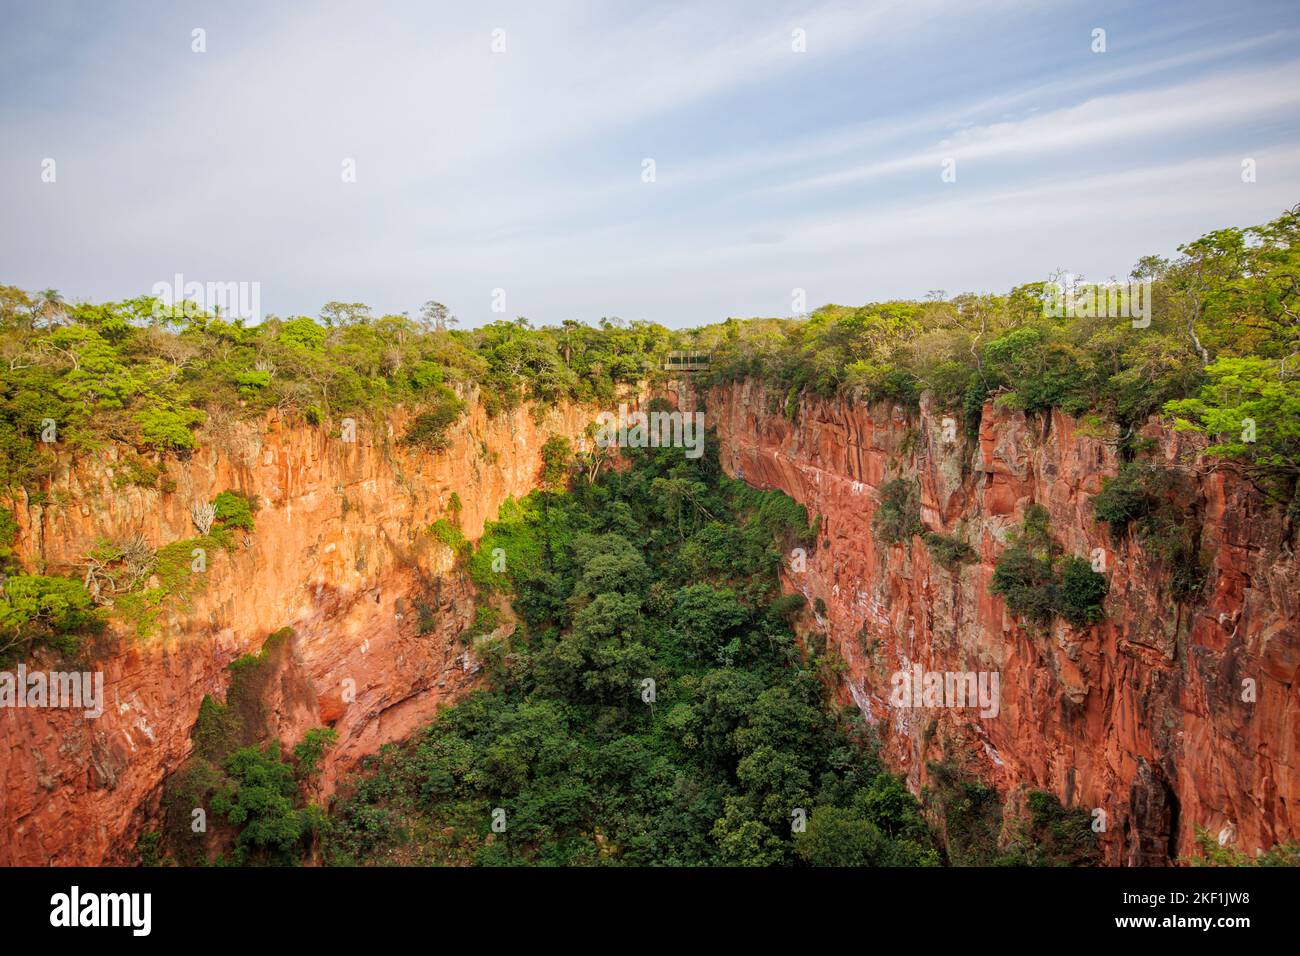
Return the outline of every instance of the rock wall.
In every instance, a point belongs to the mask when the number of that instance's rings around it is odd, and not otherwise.
[[[890,405],[805,399],[794,425],[759,384],[746,381],[696,398],[687,388],[682,402],[706,406],[709,426],[718,428],[725,471],[760,487],[781,489],[822,517],[819,542],[802,572],[787,570],[785,582],[808,597],[814,622],[845,662],[839,692],[880,728],[889,762],[917,789],[928,781],[927,761],[950,759],[994,785],[1015,805],[1029,788],[1052,791],[1068,806],[1104,810],[1106,829],[1100,836],[1108,863],[1158,866],[1191,852],[1194,825],[1250,851],[1300,837],[1300,674],[1300,565],[1283,545],[1280,518],[1249,487],[1201,457],[1192,437],[1147,426],[1162,459],[1192,476],[1203,551],[1211,561],[1203,597],[1189,608],[1170,598],[1168,572],[1129,538],[1116,550],[1091,513],[1091,498],[1119,465],[1114,444],[1082,432],[1068,415],[1030,416],[985,406],[977,440],[965,435],[959,421],[946,437],[942,417],[924,402],[919,416]],[[989,590],[996,560],[1030,504],[1048,508],[1054,533],[1067,552],[1087,557],[1103,548],[1110,585],[1104,624],[1079,629],[1058,620],[1050,629],[1025,628]],[[893,547],[876,541],[871,527],[883,483],[895,477],[920,480],[923,523],[931,530],[964,538],[979,555],[951,572],[935,561],[919,537]],[[891,707],[892,676],[919,663],[925,671],[998,672],[1001,703],[996,717],[982,718],[976,709]]]
[[[461,499],[460,526],[474,540],[507,496],[523,496],[537,484],[542,443],[553,433],[579,438],[596,411],[563,404],[489,419],[473,401],[467,418],[455,425],[450,447],[434,456],[397,447],[404,421],[357,422],[355,442],[271,415],[264,420],[202,436],[202,447],[187,460],[168,463],[173,492],[113,486],[124,449],[66,459],[45,505],[11,502],[21,527],[17,545],[27,567],[78,575],[96,541],[141,535],[154,547],[195,536],[190,507],[230,488],[257,496],[256,530],[230,552],[210,554],[201,594],[170,606],[152,635],[141,637],[118,624],[84,651],[86,669],[104,671],[105,712],[93,721],[75,710],[0,708],[0,865],[133,863],[135,840],[155,815],[163,781],[191,752],[190,735],[204,694],[224,697],[231,660],[259,649],[270,632],[291,625],[297,633],[268,702],[276,730],[287,745],[312,726],[330,725],[339,736],[323,764],[322,792],[329,793],[339,772],[384,743],[406,737],[474,683],[477,666],[457,638],[473,617],[473,587],[454,567],[452,552],[423,531],[432,521],[449,516],[452,492]],[[65,669],[54,658],[37,658],[28,668]]]
[[[1031,417],[986,407],[977,440],[957,427],[948,441],[941,416],[924,403],[919,417],[892,406],[806,399],[792,424],[760,385],[750,382],[680,399],[705,406],[728,472],[760,487],[780,488],[822,517],[818,546],[784,582],[809,598],[811,619],[845,663],[838,692],[879,726],[888,760],[917,790],[928,781],[927,761],[950,760],[995,785],[1014,806],[1029,789],[1048,789],[1069,805],[1106,811],[1103,847],[1110,863],[1165,864],[1187,853],[1197,824],[1250,851],[1300,837],[1296,748],[1300,735],[1300,567],[1282,543],[1280,520],[1249,487],[1200,458],[1194,439],[1148,426],[1163,459],[1190,475],[1209,574],[1203,598],[1190,608],[1170,598],[1167,572],[1130,539],[1115,549],[1091,514],[1090,499],[1119,465],[1114,447],[1061,414]],[[171,607],[148,637],[117,627],[86,650],[87,667],[104,671],[106,713],[93,721],[72,710],[0,710],[0,865],[129,863],[138,834],[154,823],[163,780],[191,753],[190,733],[204,694],[225,695],[230,660],[259,649],[269,633],[287,624],[297,632],[266,701],[277,733],[290,743],[311,726],[332,725],[340,737],[324,763],[322,793],[360,757],[411,733],[474,683],[476,666],[456,637],[470,624],[474,594],[447,550],[422,531],[461,498],[461,528],[473,540],[507,496],[526,494],[537,482],[542,444],[551,433],[580,436],[596,410],[563,405],[489,420],[474,402],[445,452],[416,454],[395,447],[404,422],[358,423],[357,442],[276,418],[204,436],[201,451],[169,466],[172,492],[113,486],[122,450],[68,459],[45,504],[14,502],[27,566],[75,574],[98,539],[142,535],[153,547],[194,536],[190,507],[231,488],[257,496],[256,530],[231,553],[212,554],[201,594]],[[1026,629],[988,591],[997,556],[1032,502],[1049,509],[1054,534],[1071,554],[1104,549],[1110,584],[1105,623],[1089,628]],[[935,561],[919,538],[891,547],[875,542],[871,525],[883,484],[895,476],[919,480],[925,526],[969,541],[979,558],[951,572]],[[891,707],[891,677],[915,664],[927,671],[998,672],[999,714],[984,719],[973,709]]]

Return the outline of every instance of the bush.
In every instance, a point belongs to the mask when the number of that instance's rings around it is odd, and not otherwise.
[[[564,435],[553,435],[546,440],[541,449],[542,464],[541,477],[541,486],[551,489],[562,489],[567,482],[569,471],[573,461],[573,451],[571,441]]]
[[[299,781],[314,781],[320,774],[319,762],[326,750],[337,741],[337,732],[331,728],[318,727],[307,730],[302,741],[293,748],[295,763],[295,775]]]
[[[1224,846],[1220,845],[1216,835],[1197,825],[1194,830],[1195,845],[1200,855],[1181,858],[1180,862],[1194,866],[1271,867],[1300,867],[1300,843],[1288,843],[1276,844],[1268,850],[1252,856],[1239,848],[1230,844]]]
[[[430,407],[418,414],[411,423],[402,441],[405,445],[418,447],[431,452],[441,451],[450,445],[449,430],[460,417],[466,405],[448,388],[440,385],[437,390],[437,397]]]
[[[162,408],[150,408],[138,414],[136,420],[140,427],[142,439],[147,444],[161,451],[188,451],[197,447],[197,438],[192,430],[203,422],[203,414],[193,409],[177,410]]]
[[[1194,507],[1187,481],[1180,472],[1152,463],[1135,461],[1123,464],[1116,476],[1107,479],[1092,503],[1095,519],[1107,523],[1111,542],[1117,543],[1134,528],[1143,548],[1161,562],[1170,572],[1171,591],[1177,601],[1191,600],[1200,592],[1206,573],[1198,542],[1199,530],[1193,518]]]
[[[993,593],[1003,596],[1009,610],[1016,615],[1044,625],[1051,622],[1055,604],[1053,590],[1055,580],[1051,559],[1035,556],[1024,546],[1012,545],[998,557],[990,589]]]
[[[990,588],[992,593],[1001,595],[1012,613],[1044,626],[1050,623],[1054,616],[1061,616],[1077,627],[1099,622],[1104,616],[1102,602],[1108,590],[1108,582],[1104,576],[1093,571],[1089,562],[1077,556],[1061,557],[1059,548],[1050,535],[1047,511],[1036,504],[1028,509],[1020,531],[998,558]]]
[[[75,652],[85,634],[97,629],[103,622],[82,582],[66,578],[34,575],[14,575],[5,579],[0,586],[0,661],[16,656],[25,657],[35,644],[46,644],[68,655]]]
[[[1095,623],[1103,619],[1104,611],[1102,604],[1108,591],[1108,582],[1105,576],[1092,570],[1090,562],[1078,556],[1070,556],[1065,558],[1060,569],[1060,583],[1057,589],[1056,612],[1077,627]]]
[[[926,531],[923,535],[923,541],[931,554],[941,565],[950,570],[955,570],[960,564],[972,562],[976,557],[976,553],[970,545],[963,541],[954,537],[945,536],[935,532]]]
[[[225,529],[239,528],[249,532],[254,530],[253,513],[255,509],[255,499],[237,492],[227,490],[219,493],[214,500],[215,517]]]
[[[1084,808],[1065,808],[1054,794],[1042,791],[1029,791],[1026,800],[1028,819],[1012,829],[1016,834],[1006,854],[997,862],[1004,865],[1049,866],[1095,866],[1101,863],[1100,852],[1090,813]]]
[[[453,551],[459,557],[468,557],[470,545],[463,532],[448,519],[442,518],[432,523],[427,530],[430,535]]]
[[[896,544],[924,530],[920,520],[920,503],[919,488],[916,483],[894,478],[881,488],[880,502],[873,519],[873,527],[878,538],[889,544]]]

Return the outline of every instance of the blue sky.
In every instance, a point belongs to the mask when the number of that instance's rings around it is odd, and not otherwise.
[[[493,320],[493,290],[503,289],[505,314],[545,323],[615,316],[689,326],[737,316],[790,314],[794,289],[804,289],[809,306],[1008,288],[1064,269],[1096,280],[1125,275],[1140,254],[1164,253],[1214,227],[1261,223],[1300,199],[1300,3],[1280,2],[1142,4],[915,0],[899,3],[222,3],[0,3],[0,282],[96,300],[137,295],[181,272],[187,280],[260,282],[263,312],[315,314],[327,299],[368,302],[378,312],[416,311],[425,299],[440,298],[469,326]],[[41,182],[43,159],[56,160],[56,182]],[[206,30],[206,53],[192,52],[193,29]],[[1255,159],[1256,182],[1242,183],[1243,159]],[[355,161],[356,182],[343,182],[343,160]],[[956,181],[942,181],[944,160],[955,160]],[[1105,30],[1105,53],[1092,52],[1096,28]],[[654,182],[643,182],[643,160],[654,159]],[[806,51],[792,50],[795,29],[806,36]]]

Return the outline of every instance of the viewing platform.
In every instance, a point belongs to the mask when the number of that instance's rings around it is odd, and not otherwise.
[[[697,352],[673,351],[668,354],[662,367],[665,371],[682,371],[686,372],[706,370],[710,367],[711,353]]]

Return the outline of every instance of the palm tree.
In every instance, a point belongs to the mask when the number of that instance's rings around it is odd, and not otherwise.
[[[37,293],[35,308],[36,314],[47,320],[51,325],[66,314],[66,302],[59,291],[53,288],[42,290]]]

